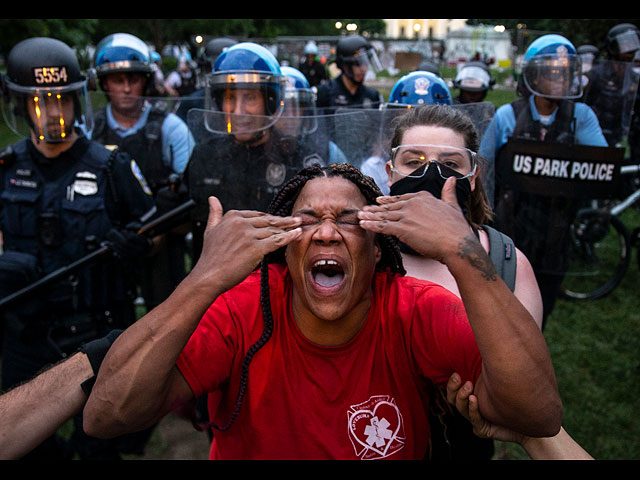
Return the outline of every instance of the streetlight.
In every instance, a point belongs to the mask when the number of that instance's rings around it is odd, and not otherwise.
[[[358,27],[357,26],[355,23],[349,23],[351,24],[347,24],[346,27],[347,31],[353,31],[357,30]]]

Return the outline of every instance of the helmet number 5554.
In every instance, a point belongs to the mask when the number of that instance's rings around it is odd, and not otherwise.
[[[62,81],[65,82],[67,81],[67,76],[66,67],[42,67],[34,68],[34,77],[37,84],[41,84],[58,83]]]

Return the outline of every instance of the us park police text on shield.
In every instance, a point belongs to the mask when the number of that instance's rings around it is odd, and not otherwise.
[[[551,196],[562,196],[574,198],[606,198],[615,194],[618,187],[620,166],[624,155],[624,149],[621,148],[558,144],[510,140],[507,144],[503,155],[501,155],[496,166],[497,181],[502,182],[525,192]]]

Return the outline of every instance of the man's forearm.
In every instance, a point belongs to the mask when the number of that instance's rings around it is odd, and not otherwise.
[[[96,382],[84,411],[84,429],[89,435],[107,438],[142,429],[154,423],[184,399],[171,397],[171,381],[177,359],[207,309],[215,299],[210,290],[202,288],[188,275],[168,299],[124,331],[110,349],[100,369]]]
[[[0,459],[17,459],[25,455],[51,435],[75,414],[80,412],[87,399],[86,395],[81,388],[81,384],[93,375],[93,370],[85,353],[77,353],[43,372],[30,381],[11,390],[0,397]]]
[[[492,422],[504,425],[533,437],[555,435],[561,427],[562,409],[553,368],[545,340],[532,317],[499,277],[488,256],[478,241],[472,236],[459,243],[457,251],[447,259],[447,265],[455,278],[483,360],[483,371],[476,384],[482,414]]]

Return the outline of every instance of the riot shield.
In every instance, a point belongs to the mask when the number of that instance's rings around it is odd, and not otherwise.
[[[606,60],[598,60],[592,68],[585,74],[586,84],[582,100],[593,109],[598,119],[601,128],[609,146],[618,146],[626,139],[628,135],[640,77],[640,71],[635,63]]]
[[[195,224],[205,223],[208,213],[207,198],[211,195],[218,197],[225,211],[233,209],[267,210],[272,199],[284,183],[304,167],[316,163],[322,164],[351,162],[354,158],[357,142],[350,138],[362,135],[362,129],[355,114],[349,113],[353,118],[349,121],[342,115],[288,115],[270,116],[232,114],[213,110],[193,109],[187,114],[187,123],[195,142],[191,158],[184,177],[190,195],[197,203],[193,218]],[[194,248],[197,240],[197,226],[194,226]],[[341,146],[346,146],[351,150],[343,151]]]
[[[559,278],[573,274],[573,264],[570,260],[571,236],[571,226],[579,209],[594,198],[609,198],[616,195],[620,179],[619,172],[625,149],[612,147],[602,147],[510,139],[496,160],[496,215],[495,222],[498,229],[510,236],[528,258],[537,275],[554,275]]]

